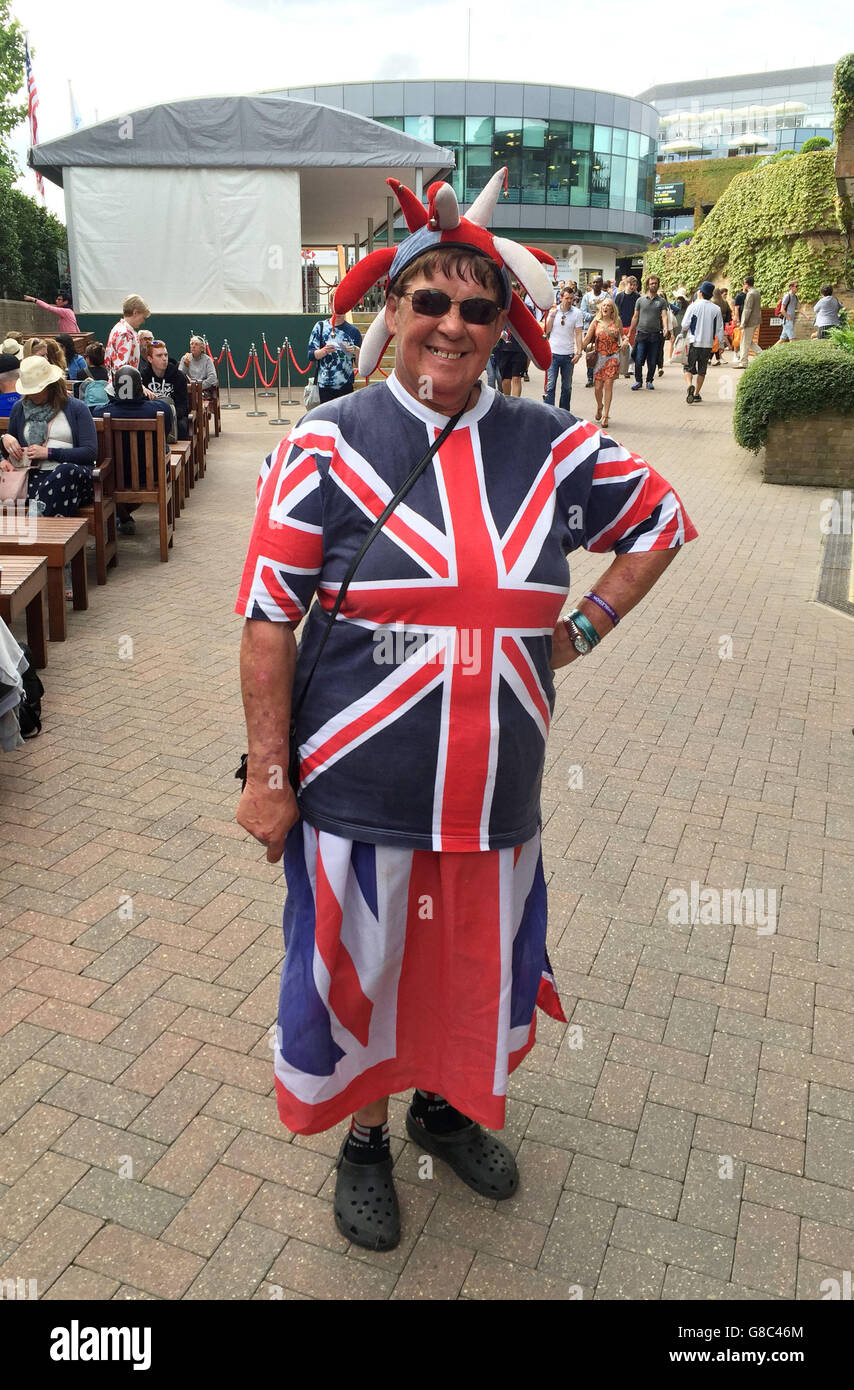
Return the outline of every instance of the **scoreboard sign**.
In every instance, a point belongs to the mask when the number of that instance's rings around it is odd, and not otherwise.
[[[655,186],[654,195],[654,206],[679,208],[683,207],[684,193],[684,181],[674,183],[660,183]]]

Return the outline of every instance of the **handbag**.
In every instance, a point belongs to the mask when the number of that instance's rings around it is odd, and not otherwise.
[[[395,493],[371,527],[348,567],[333,605],[327,616],[327,623],[311,668],[296,705],[292,707],[289,736],[289,755],[288,778],[295,795],[299,790],[299,753],[296,738],[296,722],[350,584],[362,559],[392,513],[409,492],[465,412],[464,405],[449,421]],[[245,789],[247,777],[248,753],[244,753],[234,775]]]
[[[0,470],[0,501],[12,501],[25,500],[27,496],[27,486],[30,467],[18,468],[8,471]]]
[[[318,368],[315,372],[314,377],[305,385],[303,395],[303,402],[307,411],[320,404],[320,395],[318,383]]]

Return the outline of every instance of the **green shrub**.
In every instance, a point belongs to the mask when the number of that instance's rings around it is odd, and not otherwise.
[[[776,422],[815,414],[826,409],[845,414],[854,413],[854,354],[845,351],[829,340],[810,340],[777,346],[763,353],[744,373],[737,389],[733,420],[735,438],[740,446],[755,453],[765,444],[769,426]]]
[[[854,114],[854,54],[848,54],[839,60],[835,69],[833,91],[834,119],[834,128],[837,139],[841,138],[844,127]]]
[[[834,342],[837,346],[854,355],[854,326],[847,325],[839,327],[834,327],[830,329],[830,341]]]
[[[693,238],[694,232],[686,229],[675,234],[671,238],[673,245],[677,245]]]
[[[806,140],[801,147],[801,153],[803,153],[826,148],[830,146],[831,142],[825,136],[815,136]]]

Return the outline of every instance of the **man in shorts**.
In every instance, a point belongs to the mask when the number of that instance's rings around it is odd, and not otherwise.
[[[723,322],[720,307],[711,301],[715,288],[713,282],[707,281],[700,286],[700,298],[688,306],[684,315],[682,329],[688,348],[684,373],[687,384],[687,404],[703,403],[701,393],[716,335],[720,343],[723,339]]]

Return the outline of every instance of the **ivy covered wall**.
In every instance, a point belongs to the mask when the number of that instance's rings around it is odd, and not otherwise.
[[[798,279],[803,300],[818,298],[822,284],[828,282],[841,289],[849,286],[854,278],[854,260],[847,235],[852,225],[852,206],[838,196],[834,166],[835,150],[829,149],[800,154],[785,162],[760,166],[733,179],[687,245],[650,248],[645,258],[644,274],[657,274],[668,291],[682,283],[693,289],[706,278],[738,287],[746,275],[754,274],[763,304],[775,304],[790,279]]]
[[[684,208],[693,207],[695,212],[695,227],[704,219],[702,209],[717,202],[736,175],[752,169],[760,162],[761,155],[716,158],[658,163],[655,169],[663,182],[680,182],[684,184]]]

